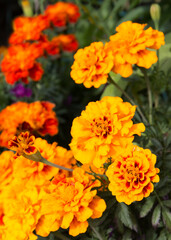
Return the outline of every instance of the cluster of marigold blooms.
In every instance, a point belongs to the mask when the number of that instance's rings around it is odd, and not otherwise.
[[[30,240],[38,238],[35,233],[43,237],[48,236],[50,232],[57,231],[60,227],[64,229],[69,229],[69,234],[73,236],[86,232],[88,225],[88,218],[92,219],[101,217],[106,207],[105,201],[98,196],[97,189],[105,191],[109,189],[116,198],[118,202],[123,202],[129,205],[135,201],[141,201],[144,197],[148,197],[154,188],[153,184],[159,181],[159,169],[155,168],[156,156],[148,149],[144,149],[132,143],[135,134],[140,135],[146,129],[143,123],[134,124],[132,120],[135,113],[136,107],[118,97],[105,97],[98,101],[89,103],[84,111],[82,111],[81,116],[74,119],[71,130],[72,140],[70,146],[72,150],[67,150],[57,145],[57,143],[50,144],[45,140],[37,138],[28,131],[22,131],[8,142],[8,147],[17,152],[5,151],[1,154],[0,201],[0,235],[3,240],[7,240],[11,235],[14,239],[21,240]],[[43,163],[42,157],[52,163],[69,168],[69,171],[62,170]],[[83,164],[77,168],[76,160]],[[98,181],[100,177],[103,181]]]
[[[9,147],[17,152],[5,151],[0,155],[1,160],[0,188],[0,235],[1,239],[6,240],[12,238],[14,240],[33,240],[37,239],[35,233],[43,237],[48,236],[50,232],[57,231],[60,227],[64,229],[69,229],[69,234],[75,236],[86,231],[88,227],[88,218],[100,218],[107,205],[104,200],[97,196],[97,191],[93,188],[100,186],[100,182],[92,179],[82,168],[74,167],[76,162],[71,151],[57,145],[58,143],[48,144],[47,141],[40,138],[36,138],[27,131],[21,132],[18,136],[14,136],[9,143]],[[61,170],[58,168],[52,167],[41,162],[28,160],[29,156],[41,156],[50,162],[56,164],[72,169],[73,172]]]
[[[155,50],[159,49],[164,43],[164,34],[157,30],[155,30],[150,27],[144,30],[146,24],[131,23],[133,22],[129,21],[120,24],[116,29],[116,33],[110,37],[110,41],[104,44],[101,42],[95,42],[88,46],[83,49],[79,49],[76,53],[74,57],[75,60],[72,66],[71,76],[75,82],[79,84],[83,83],[85,87],[89,88],[93,86],[97,88],[102,84],[107,82],[108,75],[110,71],[119,74],[123,77],[128,78],[133,72],[132,65],[137,65],[138,67],[142,67],[148,69],[158,60]]]
[[[24,83],[28,83],[28,79],[32,79],[34,81],[39,81],[41,78],[43,73],[43,69],[41,65],[37,60],[40,57],[49,55],[54,57],[54,55],[59,57],[62,51],[67,51],[69,52],[76,51],[78,47],[78,43],[76,38],[74,34],[60,34],[56,36],[49,40],[47,35],[42,32],[47,29],[52,29],[56,27],[60,28],[60,32],[69,23],[76,23],[80,15],[78,7],[72,3],[57,2],[57,3],[53,5],[49,5],[46,9],[44,13],[33,17],[17,17],[14,21],[14,31],[10,37],[9,40],[10,47],[1,64],[1,70],[5,75],[7,83],[12,84],[20,80],[24,82]]]
[[[128,205],[136,201],[141,201],[144,197],[148,197],[154,189],[154,183],[159,182],[159,169],[155,167],[156,157],[150,150],[141,148],[133,143],[134,136],[146,131],[143,123],[134,124],[132,119],[135,113],[136,107],[118,97],[103,97],[100,101],[90,102],[80,116],[74,119],[71,130],[72,140],[70,144],[71,150],[66,150],[55,143],[49,144],[47,141],[35,136],[55,135],[58,131],[58,120],[53,110],[54,104],[46,102],[25,103],[21,102],[15,103],[3,110],[0,114],[0,146],[8,147],[17,152],[5,151],[1,154],[0,194],[0,237],[4,240],[9,240],[12,235],[13,240],[34,240],[38,238],[35,234],[45,237],[51,232],[56,231],[60,228],[69,229],[69,234],[73,236],[86,232],[89,224],[87,220],[101,217],[106,208],[106,202],[98,196],[98,191],[110,191],[118,202],[123,202]],[[136,24],[131,22],[121,23],[117,29],[117,33],[111,37],[110,42],[104,46],[101,42],[93,43],[88,47],[79,50],[75,55],[75,61],[72,67],[71,77],[78,83],[82,83],[87,87],[98,87],[107,81],[108,74],[111,70],[124,76],[130,76],[132,72],[132,64],[147,68],[157,61],[156,53],[148,49],[158,49],[164,42],[164,34],[150,28],[143,30],[145,25]],[[51,167],[59,165],[68,169]],[[44,164],[44,159],[52,164]],[[83,165],[77,167],[78,162]]]

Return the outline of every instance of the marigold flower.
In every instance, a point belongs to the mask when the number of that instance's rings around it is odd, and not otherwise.
[[[57,2],[56,4],[50,5],[46,8],[45,13],[45,14],[48,18],[53,24],[53,25],[57,27],[61,27],[66,26],[66,25],[68,22],[73,23],[77,22],[78,18],[80,17],[79,8],[74,4],[73,3]]]
[[[10,184],[13,178],[13,171],[12,162],[12,158],[14,155],[15,154],[11,151],[5,151],[0,154],[0,192]],[[1,219],[1,216],[0,218]],[[1,223],[1,220],[0,221]]]
[[[109,189],[116,198],[118,202],[123,202],[129,205],[130,204],[135,201],[141,201],[144,197],[148,197],[152,191],[153,191],[154,187],[152,182],[159,182],[159,176],[156,174],[159,173],[159,169],[155,167],[156,159],[156,155],[152,154],[150,150],[141,148],[135,145],[131,144],[125,148],[119,150],[118,157],[114,156],[114,161],[109,167],[106,173],[109,179],[110,184],[109,185]]]
[[[8,48],[8,53],[2,61],[1,65],[1,69],[2,71],[5,75],[7,83],[12,84],[21,79],[23,82],[27,83],[28,81],[28,77],[32,78],[35,81],[39,81],[43,73],[43,70],[40,64],[35,61],[38,58],[43,55],[43,49],[38,46],[38,45],[34,43],[35,44],[24,43],[26,44],[15,45]]]
[[[11,35],[9,39],[9,43],[12,44],[19,44],[23,43],[27,41],[39,40],[40,37],[43,30],[47,29],[49,26],[49,22],[47,16],[39,15],[38,16],[30,17],[17,17],[14,21],[14,31]]]
[[[132,64],[138,65],[139,67],[150,68],[152,64],[156,63],[158,59],[155,51],[151,51],[151,49],[159,49],[164,43],[164,33],[154,30],[150,27],[144,31],[145,24],[132,23],[131,21],[127,21],[120,24],[116,29],[117,33],[110,37],[110,41],[105,46],[106,50],[112,51],[114,58],[113,62],[114,64],[113,71],[119,74],[124,77],[129,77],[132,73]]]
[[[15,136],[9,141],[8,145],[12,150],[16,151],[17,155],[23,155],[21,154],[31,155],[36,153],[37,152],[37,148],[34,145],[35,137],[32,135],[27,131],[19,134],[19,136]]]
[[[52,167],[41,162],[35,162],[25,158],[23,156],[17,157],[13,163],[13,174],[16,179],[20,179],[25,180],[31,184],[34,185],[42,185],[48,180],[52,179],[55,175],[64,173],[65,172],[67,176],[69,176],[69,172],[61,170],[58,168]],[[57,146],[57,143],[49,144],[47,141],[40,138],[36,138],[34,142],[34,145],[38,150],[41,154],[42,158],[43,157],[50,162],[69,168],[73,168],[73,166],[76,162],[71,151],[69,151],[63,147]],[[18,169],[22,169],[19,172]]]
[[[83,169],[77,167],[73,172],[73,177],[67,178],[63,176],[56,177],[52,182],[51,189],[51,199],[50,197],[42,203],[42,214],[45,210],[45,213],[39,222],[36,228],[36,233],[42,236],[47,236],[50,231],[56,231],[60,227],[65,229],[69,228],[69,234],[73,236],[77,236],[78,234],[86,232],[88,225],[87,219],[92,218],[99,218],[102,214],[106,207],[104,200],[96,196],[98,190],[92,190],[93,187],[99,186],[99,182],[90,180],[89,176],[85,174]],[[48,206],[54,206],[51,210]]]
[[[79,49],[74,56],[75,61],[74,62],[71,68],[72,69],[71,74],[71,76],[75,82],[79,84],[83,83],[85,87],[89,88],[93,86],[97,88],[102,84],[106,83],[107,82],[108,74],[111,70],[113,66],[113,58],[112,53],[108,52],[105,51],[104,47],[102,42],[95,42],[90,45],[90,46],[86,47],[83,49]]]
[[[58,44],[58,45],[62,51],[67,51],[69,52],[76,51],[78,47],[78,40],[77,42],[76,38],[74,34],[62,34],[58,36],[53,38],[52,41],[55,45],[55,43]]]
[[[1,195],[2,208],[3,212],[3,240],[7,240],[11,238],[11,235],[13,240],[36,240],[37,236],[33,232],[39,219],[41,216],[41,202],[43,197],[46,193],[41,189],[34,186],[27,185],[24,183],[20,182],[20,184],[12,184],[6,191],[6,193]]]
[[[18,102],[8,106],[0,112],[0,146],[8,147],[8,141],[12,139],[15,135],[17,135],[21,132],[28,131],[35,134],[36,133],[40,134],[40,135],[44,136],[48,134],[52,136],[58,133],[58,121],[55,113],[52,109],[56,106],[52,103],[43,101],[38,101],[32,103]]]
[[[71,142],[70,146],[75,158],[84,164],[92,164],[98,168],[102,166],[113,153],[117,151],[117,146],[124,146],[127,144],[132,142],[134,138],[134,134],[140,135],[145,129],[144,123],[134,124],[133,123],[132,119],[135,113],[136,106],[132,106],[129,102],[123,102],[122,98],[116,97],[104,97],[102,100],[94,102],[89,103],[84,111],[82,111],[81,116],[74,119],[71,130],[71,134],[73,138]]]

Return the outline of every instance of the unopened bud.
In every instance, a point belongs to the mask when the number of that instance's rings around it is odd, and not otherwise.
[[[34,16],[33,15],[33,13],[29,0],[21,0],[21,4],[23,11],[24,15],[28,17]]]
[[[157,23],[160,19],[160,13],[161,9],[159,5],[157,4],[152,4],[150,8],[150,12],[152,20],[155,22],[157,21]]]

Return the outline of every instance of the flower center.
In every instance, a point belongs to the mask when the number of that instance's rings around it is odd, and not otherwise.
[[[130,182],[135,181],[138,179],[139,179],[139,168],[138,167],[134,167],[132,166],[128,168],[127,171],[126,177],[129,182],[132,181]]]
[[[95,119],[93,119],[93,123],[91,123],[92,128],[92,132],[96,134],[95,135],[99,137],[100,136],[104,137],[102,138],[107,138],[107,136],[111,133],[113,129],[111,123],[110,119],[109,121],[108,119],[105,115],[103,118]]]

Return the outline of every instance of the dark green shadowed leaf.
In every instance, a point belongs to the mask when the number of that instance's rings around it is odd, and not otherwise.
[[[155,228],[159,223],[161,215],[161,206],[158,204],[155,208],[152,215],[152,224]]]
[[[122,203],[120,203],[117,210],[118,210],[117,213],[118,213],[118,217],[125,226],[133,230],[137,231],[138,228],[137,223],[135,218],[129,210],[128,206],[126,204]]]
[[[153,206],[155,201],[155,197],[148,197],[145,202],[145,203],[142,207],[141,211],[140,212],[140,217],[142,218],[146,216],[151,210]]]

